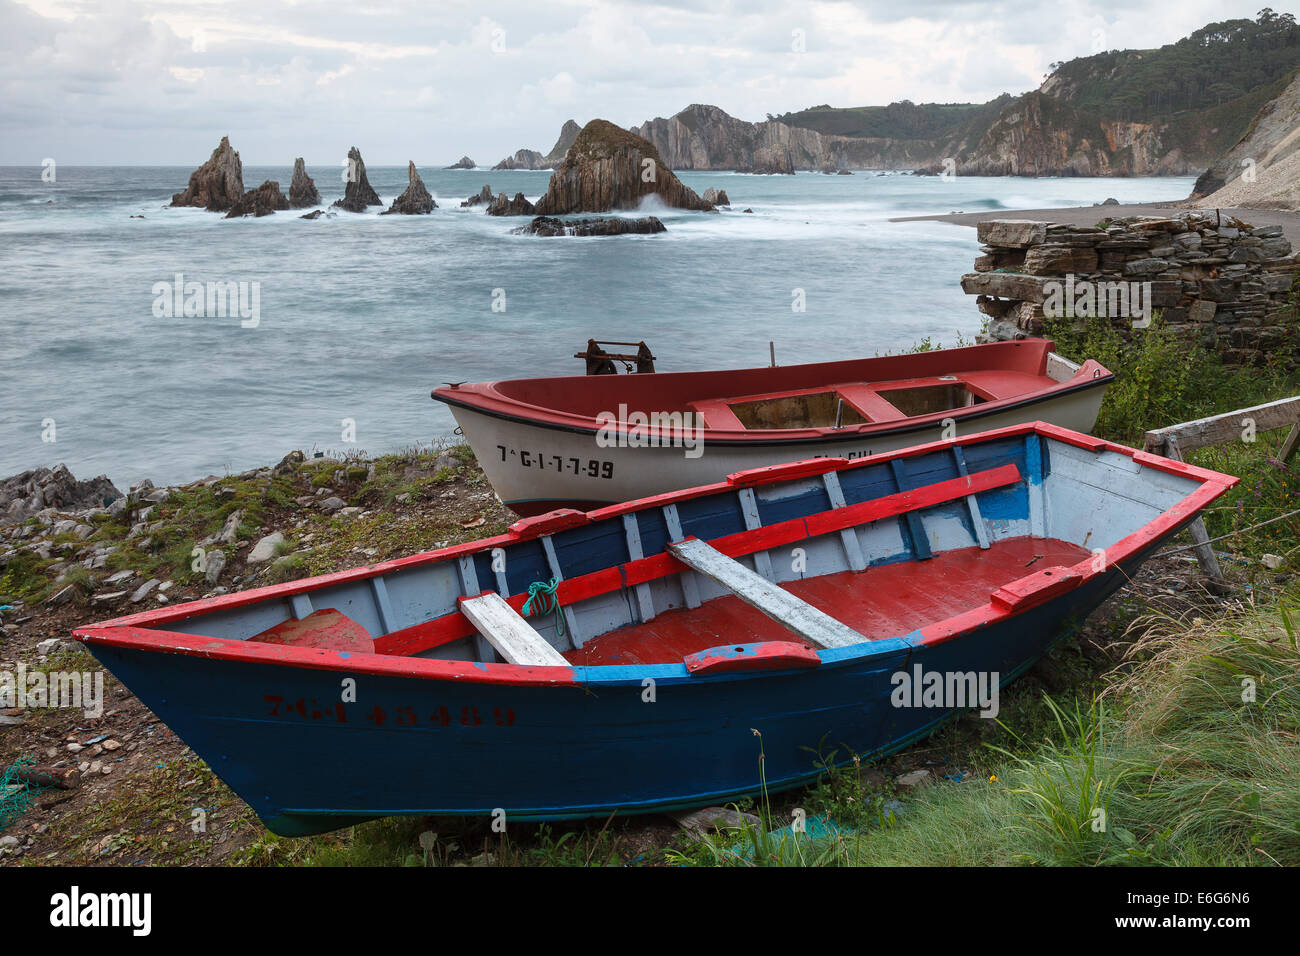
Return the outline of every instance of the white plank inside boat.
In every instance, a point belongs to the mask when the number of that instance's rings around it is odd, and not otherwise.
[[[821,611],[698,539],[669,543],[668,550],[685,564],[716,581],[731,591],[739,598],[762,612],[770,618],[816,646],[824,648],[843,647],[862,643],[868,639],[841,622]]]
[[[491,644],[507,663],[528,666],[569,666],[569,662],[556,650],[496,593],[488,592],[476,597],[460,601],[460,611]]]

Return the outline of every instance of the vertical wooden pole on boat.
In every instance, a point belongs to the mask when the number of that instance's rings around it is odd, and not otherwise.
[[[981,549],[989,549],[991,545],[986,527],[976,495],[967,495],[965,499],[977,542]],[[953,444],[952,449],[953,455],[958,474],[964,477],[969,477],[969,470],[965,460],[964,453],[961,446]]]
[[[457,559],[457,568],[460,581],[462,594],[467,597],[474,597],[481,593],[472,555],[464,555]],[[498,659],[495,649],[487,638],[481,634],[475,634],[475,644],[480,660],[484,663],[495,663]]]
[[[1209,542],[1209,538],[1202,518],[1198,515],[1188,526],[1188,531],[1193,543],[1193,548],[1202,569],[1209,579],[1214,590],[1225,591],[1229,588],[1228,582],[1224,579],[1214,551]],[[1172,434],[1165,437],[1164,442],[1163,454],[1167,457],[1180,462],[1184,460],[1177,438]]]
[[[839,531],[850,569],[855,572],[866,570],[867,564],[854,526]],[[826,489],[830,505],[834,509],[846,507],[846,502],[837,472],[830,471],[823,474],[823,484]]]
[[[644,556],[636,514],[624,514],[623,519],[628,552],[630,561],[640,561]],[[635,592],[640,612],[640,621],[644,623],[652,619],[655,615],[652,594],[648,583],[643,582],[635,585]]]
[[[755,530],[762,527],[762,523],[754,490],[750,488],[743,488],[737,493],[747,530]],[[775,581],[771,557],[767,551],[757,551],[752,556],[757,573],[770,581]]]
[[[683,598],[688,608],[696,608],[700,606],[701,602],[699,591],[699,586],[694,573],[688,570],[684,570],[678,575],[683,594]],[[669,542],[677,542],[683,540],[683,532],[676,504],[667,504],[661,510],[665,520]]]
[[[584,642],[579,630],[576,616],[572,608],[568,606],[562,606],[561,611],[570,640],[574,648],[581,648]],[[551,535],[545,535],[541,539],[545,555],[553,577],[557,581],[562,581],[564,578]]]
[[[913,554],[918,561],[931,559],[933,555],[923,522],[918,510],[910,510],[899,516],[911,539]],[[897,487],[900,492],[910,490],[903,461],[894,457],[888,462]]]
[[[769,340],[770,360],[771,367],[776,367],[775,359],[774,342],[775,341]]]

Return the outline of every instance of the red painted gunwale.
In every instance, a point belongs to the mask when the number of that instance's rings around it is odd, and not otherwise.
[[[612,413],[624,402],[632,411],[695,412],[712,408],[727,421],[727,427],[704,427],[704,444],[768,444],[833,439],[854,439],[993,414],[1005,409],[1109,382],[1114,375],[1094,360],[1087,360],[1072,379],[1058,383],[1046,375],[1047,357],[1055,348],[1051,339],[1026,339],[923,353],[781,367],[607,376],[564,376],[548,378],[500,380],[440,387],[432,391],[432,398],[493,416],[534,425],[595,434],[602,429],[598,409]],[[727,408],[728,403],[825,391],[840,388],[846,401],[875,421],[838,428],[745,429]],[[884,403],[890,390],[939,384],[960,384],[987,400],[981,404],[909,417]],[[680,436],[678,430],[649,429],[643,434],[664,440]],[[625,434],[632,426],[620,421],[607,426]],[[534,401],[513,393],[539,395]],[[880,406],[892,411],[880,418]]]
[[[73,635],[82,642],[215,659],[436,680],[451,680],[512,685],[572,685],[580,682],[574,668],[488,664],[397,656],[390,654],[360,654],[199,636],[161,628],[203,614],[306,593],[331,585],[364,580],[406,568],[453,559],[537,536],[546,525],[536,519],[523,519],[504,534],[399,559],[169,607],[159,608],[75,629]],[[1194,517],[1203,508],[1240,481],[1235,477],[1137,450],[1042,422],[1031,422],[948,440],[936,441],[844,463],[836,459],[816,459],[817,465],[833,461],[833,470],[845,471],[899,458],[910,458],[943,449],[1033,433],[1094,452],[1107,451],[1123,454],[1141,465],[1198,480],[1202,485],[1152,521],[1104,551],[1104,567],[1125,562]],[[755,471],[771,471],[766,468],[737,473],[727,481],[657,495],[588,512],[582,517],[589,522],[734,489]],[[1027,604],[1011,609],[991,602],[921,629],[921,644],[937,644],[1022,611]],[[1103,571],[1095,570],[1096,559],[1090,556],[1069,569],[1078,573],[1077,587]],[[517,610],[523,606],[524,594],[507,599]],[[616,567],[586,577],[622,575]],[[862,654],[871,654],[871,643],[864,643]],[[565,521],[585,523],[570,513]],[[657,555],[641,560],[652,562],[664,559]]]

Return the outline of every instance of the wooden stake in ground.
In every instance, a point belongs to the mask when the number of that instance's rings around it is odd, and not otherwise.
[[[1145,450],[1180,461],[1184,460],[1184,453],[1203,447],[1241,440],[1247,424],[1253,434],[1291,425],[1278,456],[1285,466],[1300,445],[1300,396],[1298,396],[1149,431],[1145,435]],[[1202,519],[1199,515],[1188,526],[1188,532],[1193,542],[1194,551],[1214,590],[1225,594],[1229,587],[1223,576]]]

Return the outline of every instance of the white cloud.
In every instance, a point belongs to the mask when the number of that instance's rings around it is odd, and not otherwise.
[[[487,165],[521,147],[549,150],[564,119],[600,116],[628,125],[671,114],[693,102],[713,103],[747,120],[825,102],[845,106],[911,101],[978,101],[1035,87],[1053,61],[1091,54],[1098,37],[1107,48],[1160,45],[1214,20],[1255,15],[1259,0],[1185,0],[1180,5],[1122,0],[933,0],[788,3],[775,0],[551,0],[546,3],[396,0],[139,0],[0,0],[0,163],[28,163],[50,154],[67,163],[191,163],[209,153],[217,137],[228,132],[247,164],[281,163],[298,154],[328,162],[355,142],[371,164],[451,161],[466,153]],[[793,30],[803,31],[806,53],[791,52]]]

